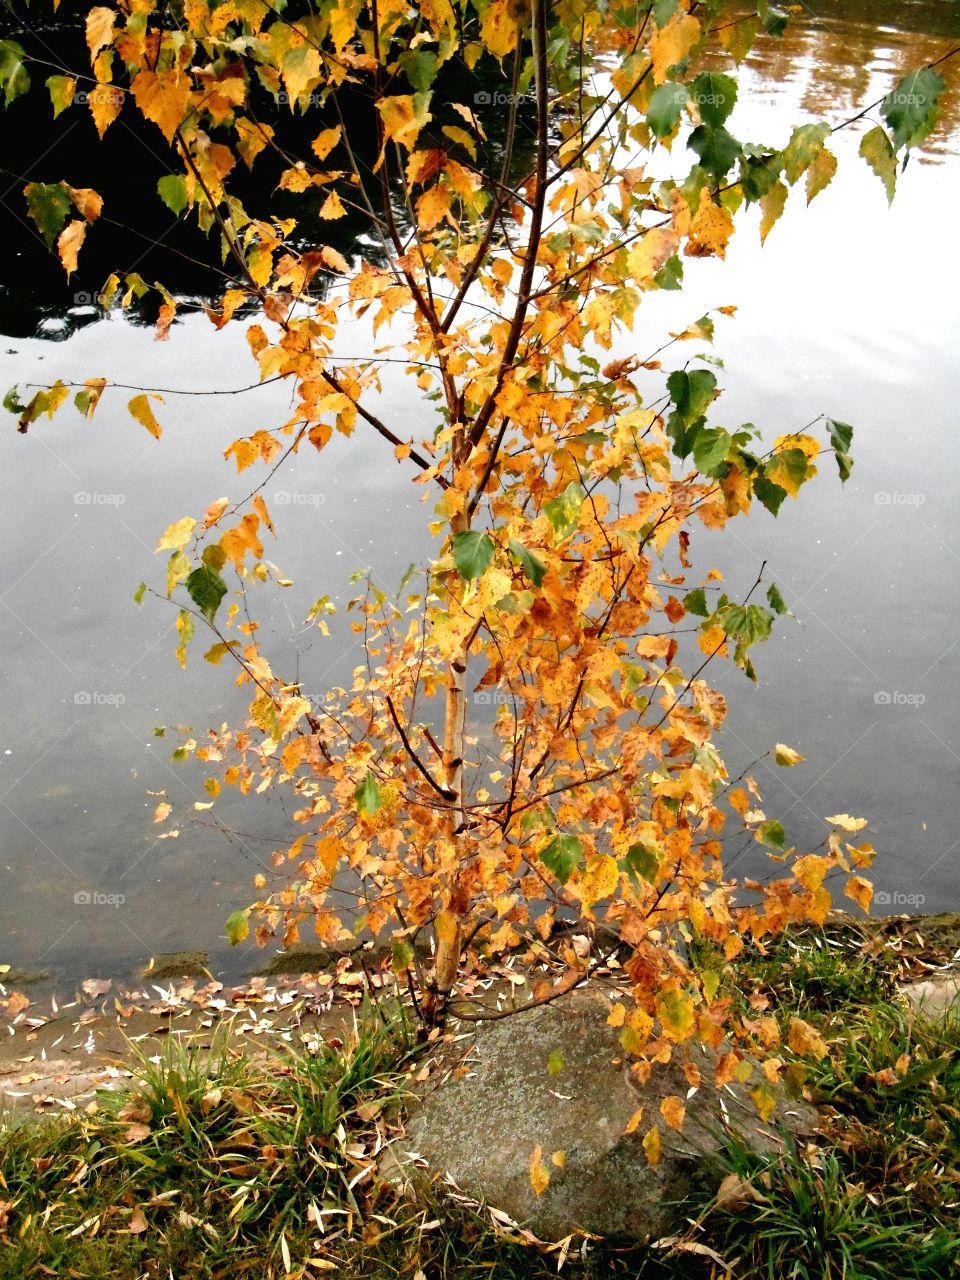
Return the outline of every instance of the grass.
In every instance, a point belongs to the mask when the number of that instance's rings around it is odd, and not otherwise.
[[[560,1254],[537,1251],[453,1195],[404,1198],[375,1172],[376,1155],[394,1131],[419,1061],[400,1011],[366,1011],[349,1042],[257,1061],[232,1051],[224,1039],[205,1049],[172,1044],[160,1059],[140,1061],[133,1094],[103,1096],[94,1114],[0,1132],[0,1276],[5,1280],[55,1276],[70,1280],[271,1280],[332,1275],[351,1280],[540,1280],[557,1273]],[[835,931],[789,934],[764,955],[750,954],[734,975],[743,1007],[763,1002],[783,1021],[796,1013],[817,1026],[832,1054],[809,1073],[809,1086],[826,1120],[817,1142],[774,1161],[730,1140],[722,1154],[725,1192],[720,1202],[685,1205],[690,1229],[669,1249],[622,1248],[596,1241],[573,1241],[563,1259],[563,1273],[587,1280],[604,1277],[775,1280],[925,1280],[960,1273],[960,1020],[931,1024],[912,1017],[894,998],[900,952],[886,948],[865,956],[862,935]]]

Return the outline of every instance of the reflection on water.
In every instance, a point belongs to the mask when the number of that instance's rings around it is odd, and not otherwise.
[[[960,650],[953,583],[960,549],[955,513],[960,490],[956,407],[960,402],[955,248],[942,240],[944,212],[960,204],[959,166],[942,161],[957,150],[957,72],[947,63],[946,125],[905,179],[890,211],[877,181],[857,159],[854,133],[835,134],[841,173],[808,211],[790,207],[761,253],[751,213],[732,243],[727,263],[690,261],[685,293],[650,295],[635,345],[644,352],[711,306],[735,303],[738,317],[717,327],[716,353],[726,364],[717,425],[754,421],[771,433],[799,428],[821,411],[856,424],[856,469],[844,491],[827,471],[774,522],[764,513],[694,542],[699,564],[721,566],[734,593],[750,585],[763,558],[797,616],[758,656],[759,690],[731,670],[718,679],[734,710],[721,746],[736,770],[780,740],[800,749],[809,763],[790,772],[759,767],[769,814],[783,815],[791,841],[814,846],[823,836],[821,815],[845,811],[869,815],[882,858],[877,872],[878,908],[957,906]],[[271,385],[242,396],[166,399],[160,446],[130,424],[122,396],[104,402],[93,425],[69,418],[3,435],[0,590],[0,961],[74,976],[123,967],[155,951],[211,947],[217,967],[255,964],[256,956],[215,947],[224,917],[249,899],[251,880],[288,827],[276,800],[224,796],[210,817],[201,772],[170,761],[182,724],[197,731],[239,715],[243,702],[226,673],[201,662],[199,642],[186,672],[174,663],[173,609],[131,600],[139,580],[158,578],[152,550],[157,531],[221,493],[243,496],[221,459],[226,443],[286,414],[286,391]],[[360,432],[324,453],[281,468],[264,492],[280,535],[271,556],[297,584],[261,592],[269,658],[286,671],[295,649],[302,686],[314,692],[347,680],[361,653],[342,616],[332,620],[329,640],[301,621],[318,595],[347,600],[351,572],[371,566],[388,589],[429,549],[419,487],[406,487],[392,455]],[[840,120],[882,95],[901,72],[942,55],[960,32],[959,5],[871,3],[816,5],[780,46],[766,40],[749,59],[734,128],[782,144],[803,113]],[[2,385],[104,374],[117,381],[173,388],[231,389],[251,381],[243,332],[214,333],[203,317],[188,314],[165,345],[118,317],[87,324],[61,343],[15,337],[0,347]],[[388,366],[381,403],[402,438],[421,428],[422,407],[402,376]],[[179,839],[156,840],[151,793],[167,792],[179,816]],[[369,327],[355,322],[341,335],[343,353],[370,350]]]

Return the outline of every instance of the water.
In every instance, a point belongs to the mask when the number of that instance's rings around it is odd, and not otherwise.
[[[957,573],[960,464],[956,441],[960,380],[954,211],[960,203],[958,72],[947,63],[948,94],[939,133],[911,164],[892,209],[856,152],[857,131],[835,135],[841,173],[808,211],[792,206],[760,251],[756,217],[744,217],[724,263],[687,260],[685,292],[650,297],[635,339],[621,348],[644,354],[710,306],[735,304],[736,319],[719,318],[714,352],[725,360],[717,425],[754,421],[771,433],[799,429],[821,412],[855,424],[856,467],[843,490],[827,458],[816,481],[774,521],[765,512],[693,540],[698,566],[722,568],[733,593],[750,587],[763,560],[795,614],[758,653],[759,689],[733,670],[714,674],[732,709],[720,746],[734,770],[783,740],[808,757],[801,769],[757,768],[769,815],[783,817],[791,842],[812,847],[824,834],[822,815],[845,811],[866,816],[881,855],[875,875],[878,910],[960,907]],[[141,578],[160,588],[163,568],[151,549],[165,525],[223,494],[241,498],[248,490],[221,458],[231,439],[283,418],[290,392],[272,385],[237,396],[168,396],[158,411],[165,433],[159,445],[129,419],[122,392],[108,392],[92,424],[70,414],[3,436],[0,596],[0,961],[69,978],[122,970],[159,951],[210,948],[215,966],[235,971],[258,961],[247,947],[231,953],[221,937],[224,917],[253,896],[251,881],[290,826],[276,800],[224,795],[212,813],[192,810],[206,774],[170,761],[183,724],[197,732],[240,716],[243,702],[226,669],[205,665],[198,636],[185,672],[174,662],[173,607],[149,598],[138,608],[131,598]],[[308,692],[347,681],[361,651],[341,618],[328,639],[301,622],[316,597],[350,598],[349,574],[372,565],[386,588],[431,550],[421,492],[381,442],[359,430],[352,439],[286,464],[264,491],[279,531],[269,555],[297,585],[258,593],[277,668],[296,671]],[[960,37],[960,7],[953,4],[877,4],[832,4],[746,65],[731,130],[783,144],[793,123],[822,116],[838,122],[882,95],[905,70],[940,56]],[[46,316],[45,337],[13,337],[0,344],[2,386],[92,376],[173,389],[233,389],[253,380],[240,329],[218,335],[200,315],[176,324],[166,345],[120,317],[80,324],[84,311]],[[398,435],[413,433],[423,416],[412,387],[388,370],[381,406]],[[178,814],[179,839],[158,840],[151,813],[160,796],[165,791]],[[369,351],[370,332],[358,323],[341,335],[342,353]],[[668,352],[678,366],[697,346]]]

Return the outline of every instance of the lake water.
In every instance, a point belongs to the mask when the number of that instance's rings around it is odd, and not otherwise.
[[[856,466],[843,490],[827,458],[816,481],[774,521],[764,511],[693,542],[699,566],[720,566],[734,591],[749,588],[763,559],[794,613],[757,654],[758,689],[733,670],[713,674],[732,707],[720,745],[734,771],[782,740],[802,751],[808,763],[790,772],[758,766],[768,814],[783,817],[792,844],[813,847],[824,835],[823,815],[843,811],[868,816],[880,856],[874,875],[878,911],[960,907],[960,631],[958,627],[960,326],[956,209],[960,207],[958,68],[943,67],[949,88],[939,132],[911,163],[892,208],[856,152],[856,129],[834,136],[841,173],[806,213],[797,200],[760,250],[756,217],[745,217],[724,262],[686,260],[686,291],[649,297],[636,338],[620,348],[645,354],[710,306],[736,304],[736,318],[718,320],[714,352],[725,361],[717,424],[757,423],[771,434],[800,429],[821,412],[854,424]],[[174,662],[173,607],[131,599],[141,578],[160,585],[163,567],[152,551],[160,530],[220,495],[248,492],[221,458],[226,443],[283,417],[290,393],[274,384],[239,396],[166,396],[160,445],[131,423],[122,392],[108,393],[91,424],[68,412],[19,436],[10,422],[3,435],[0,595],[0,961],[68,979],[129,969],[155,952],[207,948],[217,969],[233,973],[258,962],[248,947],[231,952],[221,935],[224,918],[254,895],[250,883],[290,824],[274,799],[224,796],[212,813],[193,813],[205,774],[170,762],[181,724],[198,731],[241,715],[243,703],[226,672],[203,663],[199,637],[185,672]],[[271,556],[297,585],[261,593],[271,655],[299,654],[299,678],[311,693],[348,680],[360,652],[341,618],[326,639],[301,621],[318,595],[347,600],[351,572],[372,566],[381,585],[393,589],[409,563],[431,552],[421,495],[380,442],[359,432],[284,467],[265,490],[279,533]],[[960,4],[817,4],[778,47],[765,42],[744,68],[732,129],[782,145],[791,126],[808,118],[844,119],[887,91],[904,72],[942,55],[960,39]],[[116,315],[76,329],[64,314],[36,336],[0,340],[2,386],[92,376],[171,389],[232,389],[250,383],[252,368],[240,328],[218,335],[196,314],[176,324],[166,345]],[[414,432],[423,412],[411,385],[388,373],[382,410],[401,437]],[[182,816],[179,839],[158,840],[150,815],[162,790]],[[341,335],[342,353],[369,351],[370,332],[356,324]]]

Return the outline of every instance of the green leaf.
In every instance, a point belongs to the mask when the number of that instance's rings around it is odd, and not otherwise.
[[[395,974],[403,974],[410,966],[414,959],[414,951],[412,946],[405,940],[394,939],[391,944],[391,968]]]
[[[493,561],[495,546],[489,534],[473,530],[468,530],[453,534],[452,544],[454,563],[461,578],[469,581],[480,577]]]
[[[247,910],[238,910],[231,914],[225,922],[225,934],[231,946],[239,945],[249,936],[250,930]]]
[[[19,415],[26,411],[27,406],[20,401],[18,385],[13,385],[3,398],[3,407],[10,412]]]
[[[647,122],[652,132],[659,138],[666,137],[674,131],[680,119],[683,108],[689,99],[689,95],[686,85],[674,82],[667,82],[657,87],[651,96],[647,112]]]
[[[623,869],[638,888],[640,880],[652,884],[658,875],[662,862],[662,858],[658,851],[642,843],[638,842],[631,845],[628,849],[626,855],[618,864],[622,871]]]
[[[742,155],[740,161],[740,182],[747,204],[763,199],[777,184],[782,167],[782,155],[778,152],[767,152],[754,156]]]
[[[190,572],[186,582],[187,590],[191,598],[207,619],[212,622],[223,599],[227,592],[227,586],[223,579],[213,568],[206,564]]]
[[[872,170],[880,179],[886,191],[888,203],[892,202],[895,193],[897,172],[896,155],[886,132],[879,124],[863,136],[859,150],[860,156],[865,159]]]
[[[215,571],[218,572],[222,569],[226,561],[226,554],[220,544],[212,544],[203,550],[201,557],[203,564]]]
[[[701,120],[705,125],[722,126],[732,111],[737,97],[737,84],[731,77],[713,72],[704,72],[697,76],[691,87],[692,100],[698,105]]]
[[[767,33],[775,38],[782,36],[788,24],[788,15],[781,9],[768,3],[767,0],[762,0],[758,7],[758,13]]]
[[[25,187],[28,214],[34,222],[43,236],[48,248],[52,248],[71,211],[71,202],[63,182],[53,184],[31,183]]]
[[[753,482],[754,493],[759,500],[775,518],[787,495],[787,491],[761,474],[756,476]]]
[[[546,565],[537,556],[521,543],[514,539],[509,539],[509,551],[520,563],[526,576],[537,588],[541,587],[546,571]]]
[[[938,99],[945,86],[943,78],[932,68],[928,67],[909,73],[884,100],[879,111],[892,131],[894,149],[910,148],[919,144],[931,133],[938,119]]]
[[[73,77],[58,75],[52,75],[45,82],[50,94],[55,119],[72,103],[74,95],[76,82]]]
[[[540,850],[539,855],[541,861],[561,884],[565,884],[579,863],[583,854],[583,845],[577,837],[570,835],[556,835]]]
[[[354,798],[358,812],[363,816],[371,818],[379,811],[383,804],[382,792],[376,777],[372,772],[368,772],[365,778],[357,787],[354,794]]]
[[[758,605],[751,604],[747,605],[731,604],[718,611],[717,617],[726,634],[748,646],[767,639],[770,634],[774,616]]]
[[[786,836],[782,824],[776,820],[764,822],[757,830],[757,838],[759,842],[768,847],[781,852],[785,850],[786,844]]]
[[[677,11],[679,0],[654,0],[654,15],[658,29],[663,29]]]
[[[668,259],[654,277],[654,282],[660,289],[669,290],[678,290],[682,288],[683,270],[682,260],[675,255]]]
[[[719,183],[734,165],[741,154],[741,144],[722,126],[700,124],[690,135],[687,145],[699,158],[700,166]]]
[[[584,488],[577,482],[572,482],[560,496],[545,503],[544,510],[558,537],[565,538],[577,528],[581,509],[586,496]]]
[[[831,419],[827,419],[826,423],[831,443],[833,447],[840,477],[842,482],[846,481],[852,472],[853,460],[849,452],[853,436],[853,427],[848,424]]]
[[[777,614],[789,614],[790,611],[783,598],[776,584],[772,583],[768,589],[767,594],[767,599],[770,606]]]
[[[713,476],[721,465],[726,461],[730,448],[731,438],[728,432],[721,428],[702,428],[693,439],[692,446],[694,461],[700,473],[707,476]]]
[[[4,105],[6,109],[19,96],[27,92],[30,86],[29,75],[24,64],[25,50],[15,41],[0,40],[0,82],[4,95]]]
[[[668,420],[667,431],[675,443],[675,452],[682,458],[689,452],[684,443],[684,430],[703,416],[713,399],[717,384],[716,376],[708,370],[697,369],[689,373],[681,370],[672,372],[667,380],[667,386],[676,408]]]
[[[416,91],[424,92],[430,89],[436,77],[439,66],[438,54],[419,48],[400,55],[399,63],[410,83]]]
[[[559,1075],[563,1070],[566,1064],[563,1055],[559,1049],[554,1049],[550,1054],[548,1058],[547,1068],[549,1075],[554,1076]]]
[[[684,601],[685,608],[687,613],[702,617],[709,617],[710,610],[706,600],[704,588],[700,587],[688,592]]]
[[[824,122],[802,125],[795,129],[788,144],[783,153],[785,171],[788,182],[793,186],[816,159],[831,131],[830,125]]]
[[[134,595],[134,600],[138,605],[141,604],[147,589],[147,584],[142,580]]]
[[[181,214],[187,206],[188,198],[186,184],[184,177],[178,174],[169,174],[160,178],[157,183],[157,188],[160,198],[175,215]]]

